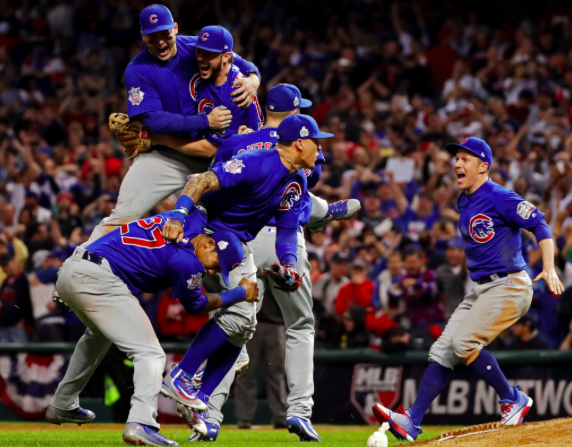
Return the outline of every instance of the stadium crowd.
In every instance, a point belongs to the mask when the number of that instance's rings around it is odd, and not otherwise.
[[[315,104],[310,112],[324,129],[336,137],[323,143],[326,160],[323,175],[314,192],[330,201],[352,198],[362,201],[361,213],[347,222],[335,222],[322,233],[305,233],[312,270],[317,345],[329,348],[374,347],[386,352],[426,348],[438,337],[447,318],[472,287],[457,226],[455,174],[444,144],[473,136],[486,139],[494,152],[491,180],[514,190],[545,213],[557,240],[557,261],[567,292],[556,300],[541,281],[534,284],[534,300],[530,313],[494,343],[494,349],[570,349],[572,334],[572,128],[572,38],[571,7],[557,2],[519,2],[518,12],[507,2],[403,2],[306,0],[289,2],[240,0],[232,3],[215,0],[205,3],[178,1],[163,2],[172,10],[181,34],[195,35],[203,25],[220,23],[234,33],[235,51],[258,66],[263,77],[258,96],[263,104],[267,89],[281,82],[294,84]],[[23,2],[5,1],[0,15],[0,342],[77,340],[84,330],[80,320],[51,302],[58,267],[114,207],[122,179],[131,164],[107,127],[108,114],[126,110],[123,70],[144,46],[139,34],[138,13],[148,3],[69,0]],[[196,333],[207,317],[190,317],[167,292],[139,297],[163,341],[186,341]],[[540,252],[532,234],[523,234],[523,252],[532,278],[540,272]],[[159,213],[174,206],[173,197],[157,206]]]

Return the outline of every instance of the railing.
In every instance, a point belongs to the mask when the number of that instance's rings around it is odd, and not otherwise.
[[[320,349],[315,351],[314,358],[316,364],[355,363],[376,363],[389,366],[400,365],[414,366],[427,364],[428,358],[428,353],[424,351],[412,351],[389,355],[368,349],[328,350]],[[493,354],[501,366],[538,365],[557,365],[572,364],[572,350],[563,351],[553,350],[531,350],[527,351],[495,351]],[[75,348],[75,343],[34,343],[8,343],[0,345],[0,355],[4,355],[22,353],[43,354],[72,353]],[[166,353],[185,353],[189,345],[185,343],[163,343],[162,347]]]

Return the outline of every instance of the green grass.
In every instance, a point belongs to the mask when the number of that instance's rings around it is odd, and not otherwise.
[[[77,427],[68,425],[60,427],[41,423],[6,423],[0,422],[0,446],[9,446],[13,447],[22,446],[28,447],[35,446],[80,446],[84,447],[115,446],[125,446],[122,440],[122,431],[124,426],[120,424],[94,424],[90,426]],[[292,445],[298,445],[298,439],[295,435],[291,435],[285,430],[272,430],[268,427],[256,427],[251,430],[237,430],[230,426],[223,427],[217,441],[219,447],[235,446],[274,447]],[[351,426],[317,426],[316,428],[323,438],[322,446],[354,446],[365,447],[366,440],[377,427]],[[190,446],[186,441],[191,432],[183,426],[173,425],[164,425],[161,431],[164,435],[178,442]],[[425,440],[437,437],[446,427],[428,427],[417,440]],[[400,445],[391,434],[388,434],[389,446]]]

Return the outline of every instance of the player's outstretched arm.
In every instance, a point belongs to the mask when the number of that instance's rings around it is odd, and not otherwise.
[[[226,308],[243,301],[250,302],[258,302],[258,289],[256,281],[252,281],[244,277],[237,287],[219,294],[213,293],[207,293],[202,295],[200,300],[197,301],[187,297],[179,299],[188,314],[200,314],[224,307]]]
[[[221,189],[221,183],[216,175],[212,170],[208,172],[191,177],[187,182],[177,202],[170,221],[163,227],[162,232],[163,237],[171,241],[175,241],[180,242],[183,237],[183,224],[189,212],[205,193],[217,191]]]
[[[550,290],[554,295],[560,295],[565,290],[554,268],[554,242],[552,238],[547,238],[539,241],[539,246],[541,250],[543,262],[543,270],[534,280],[535,282],[544,279]]]
[[[232,87],[234,88],[238,86],[241,87],[231,93],[231,96],[235,97],[232,102],[238,103],[238,106],[242,108],[246,108],[251,105],[257,92],[257,90],[260,84],[260,78],[254,73],[250,73],[247,77],[238,79],[235,80]]]

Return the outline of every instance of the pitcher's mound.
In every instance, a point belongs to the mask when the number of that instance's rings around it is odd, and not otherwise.
[[[503,426],[499,422],[474,426],[443,433],[440,437],[419,444],[431,446],[479,447],[503,447],[572,446],[572,418],[563,418],[546,421],[527,423],[516,426]]]

